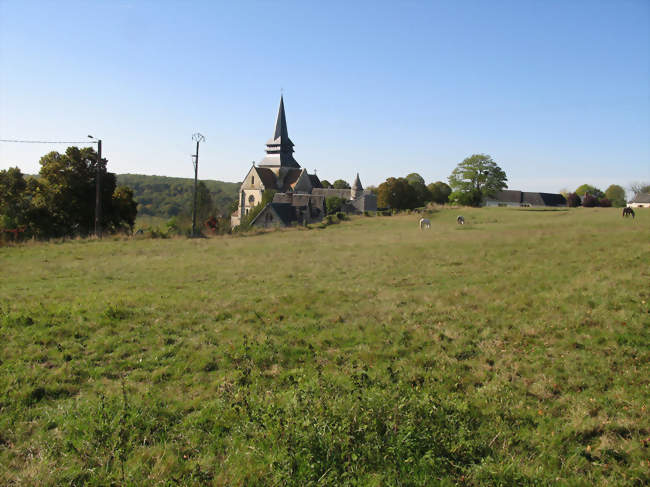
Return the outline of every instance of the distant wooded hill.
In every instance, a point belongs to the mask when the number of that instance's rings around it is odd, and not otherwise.
[[[169,218],[184,214],[191,214],[193,189],[193,179],[161,176],[155,176],[132,174],[118,174],[116,184],[131,187],[134,193],[134,198],[138,203],[138,215],[145,215]],[[234,183],[211,180],[199,180],[204,183],[210,193],[217,213],[222,214],[228,214],[230,205],[237,199],[237,194],[241,183]]]

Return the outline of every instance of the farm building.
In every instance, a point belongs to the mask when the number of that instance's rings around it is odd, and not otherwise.
[[[638,193],[627,205],[634,208],[640,208],[645,207],[650,208],[650,193]]]
[[[294,146],[288,134],[283,98],[281,98],[273,135],[266,145],[266,157],[257,165],[252,166],[245,177],[240,188],[238,209],[231,217],[232,227],[239,225],[244,217],[261,202],[265,191],[270,190],[276,191],[272,201],[265,206],[250,223],[255,226],[285,226],[321,221],[325,214],[325,199],[331,196],[338,196],[345,200],[344,211],[351,213],[376,210],[376,196],[363,189],[358,173],[352,188],[345,190],[323,188],[319,178],[314,174],[310,174],[293,158]]]
[[[560,194],[533,192],[526,192],[514,190],[503,190],[498,192],[492,197],[486,198],[483,206],[494,207],[492,206],[509,207],[538,207],[543,206],[558,207],[567,206],[567,202],[564,196]]]

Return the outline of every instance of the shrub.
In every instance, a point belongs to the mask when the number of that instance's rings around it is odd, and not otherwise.
[[[338,212],[337,211],[336,216],[339,219],[337,220],[343,221],[349,218],[347,216],[344,212]]]
[[[575,192],[573,193],[569,193],[566,198],[568,206],[571,207],[577,207],[581,205],[581,199],[579,195],[578,196]]]
[[[598,202],[597,198],[588,193],[586,193],[582,201],[582,206],[585,207],[593,207],[597,206]]]
[[[603,207],[610,207],[612,206],[612,202],[607,198],[605,197],[598,199],[598,206]]]
[[[369,217],[373,216],[369,211],[365,211],[363,212],[364,216]]]
[[[336,196],[332,196],[325,199],[326,211],[329,216],[330,215],[341,211],[343,204],[344,200]]]

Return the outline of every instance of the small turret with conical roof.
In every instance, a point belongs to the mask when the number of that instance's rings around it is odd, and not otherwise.
[[[351,199],[353,200],[362,195],[364,190],[359,177],[359,173],[357,173],[353,185],[352,183],[351,192]]]

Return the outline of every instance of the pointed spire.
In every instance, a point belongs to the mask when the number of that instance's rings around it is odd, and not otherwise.
[[[357,173],[356,177],[352,185],[351,190],[351,199],[355,199],[363,194],[363,188],[360,181],[359,174]]]
[[[288,139],[288,133],[285,113],[283,99],[282,94],[281,96],[280,104],[275,126],[275,130],[273,138],[274,140],[283,139]]]
[[[273,136],[266,144],[267,146],[266,151],[267,155],[264,160],[259,164],[263,167],[288,167],[299,168],[300,166],[295,160],[292,155],[294,151],[293,144],[288,135],[283,96],[281,96],[280,103]]]
[[[357,172],[356,177],[352,186],[355,190],[361,191],[363,190],[363,186],[361,184],[359,176],[359,172],[358,174]]]

